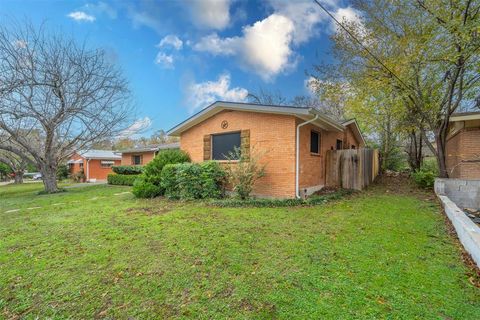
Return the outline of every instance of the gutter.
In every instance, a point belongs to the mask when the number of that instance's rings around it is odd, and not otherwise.
[[[86,175],[87,177],[86,182],[89,182],[90,178],[89,180],[89,163],[91,159],[87,159],[87,175]]]
[[[305,122],[299,124],[296,128],[296,160],[295,181],[295,194],[296,198],[300,198],[299,191],[299,145],[300,137],[299,135],[300,131],[300,127],[301,127],[307,124],[311,123],[319,118],[319,114],[316,114],[315,117]]]

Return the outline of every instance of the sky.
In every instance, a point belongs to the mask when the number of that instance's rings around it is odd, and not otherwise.
[[[331,61],[329,36],[336,30],[333,21],[312,1],[295,0],[287,1],[274,0],[254,1],[230,0],[176,1],[142,0],[94,1],[0,0],[0,19],[29,19],[35,24],[46,23],[51,28],[66,34],[92,48],[103,48],[111,59],[121,68],[131,87],[136,112],[131,131],[147,135],[159,129],[167,130],[216,100],[245,101],[249,92],[255,93],[261,89],[278,92],[289,98],[299,95],[311,94],[306,84],[315,64]],[[320,0],[336,18],[352,19],[355,15],[347,0]]]

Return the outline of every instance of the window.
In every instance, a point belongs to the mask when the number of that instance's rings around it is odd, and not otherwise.
[[[310,150],[311,153],[319,154],[320,146],[320,135],[318,132],[312,131],[311,131]]]
[[[79,162],[79,168],[82,169],[83,169],[84,165],[82,161],[80,164]]]
[[[101,161],[101,167],[104,168],[110,168],[114,165],[114,161]]]
[[[336,150],[340,150],[343,149],[343,141],[338,139],[337,138],[336,145]]]
[[[143,156],[141,155],[132,155],[132,165],[141,165],[143,161]]]
[[[356,149],[356,146],[355,145],[351,145],[351,149]]]
[[[240,148],[241,142],[240,132],[235,132],[233,133],[229,133],[212,135],[212,160],[226,160],[228,155],[233,152],[235,148]]]

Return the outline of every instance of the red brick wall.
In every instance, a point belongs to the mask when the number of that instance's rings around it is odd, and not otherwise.
[[[107,179],[107,175],[113,173],[111,167],[102,167],[101,165],[101,161],[103,160],[95,159],[91,159],[88,164],[88,179],[105,180]],[[87,165],[85,160],[84,168],[84,172],[87,177]],[[120,165],[121,161],[122,160],[115,160],[115,164],[113,165]]]
[[[189,129],[181,134],[180,141],[180,148],[189,153],[193,162],[202,162],[204,158],[204,136],[214,134],[246,130],[250,130],[250,144],[257,153],[263,154],[262,162],[266,164],[266,174],[255,186],[254,193],[258,195],[278,197],[295,197],[295,188],[296,126],[303,121],[292,116],[238,111],[223,111],[218,114]],[[299,183],[300,189],[324,184],[324,157],[327,149],[336,148],[336,140],[345,138],[343,132],[329,132],[312,125],[307,125],[300,128],[300,168]],[[319,155],[311,155],[310,150],[310,132],[313,128],[320,133],[321,151]],[[359,146],[349,127],[346,135],[349,142],[348,148],[352,144]],[[223,130],[221,126],[222,121],[228,121],[228,128]]]
[[[132,165],[132,156],[135,155],[142,155],[143,159],[142,160],[142,164],[140,165],[145,165],[152,160],[153,160],[154,156],[154,152],[137,152],[133,153],[122,153],[121,165]]]
[[[295,193],[295,120],[294,116],[235,111],[223,111],[182,133],[180,140],[180,148],[188,153],[194,162],[203,162],[203,137],[210,134],[231,132],[250,129],[250,149],[262,155],[262,163],[266,163],[266,175],[258,181],[254,189],[254,194],[277,197],[293,197]],[[224,120],[228,122],[228,129],[222,129],[220,125]]]
[[[462,160],[471,160],[476,159],[480,160],[480,127],[469,127],[467,124],[467,128],[463,128],[457,133],[448,139],[446,149],[446,156],[448,173],[450,178],[471,179],[480,179],[480,162],[461,163]]]
[[[351,145],[355,145],[355,148],[359,148],[360,145],[353,134],[350,126],[343,132],[325,131],[311,124],[300,127],[300,148],[299,189],[302,190],[309,187],[322,186],[325,184],[325,157],[327,150],[336,149],[336,145],[337,139],[342,140],[344,149],[349,149]],[[320,154],[312,154],[310,151],[310,134],[312,130],[320,133]],[[303,122],[302,120],[296,118],[296,123],[297,125]]]

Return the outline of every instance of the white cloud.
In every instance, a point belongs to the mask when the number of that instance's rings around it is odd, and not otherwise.
[[[133,135],[139,134],[145,131],[150,128],[152,124],[152,120],[148,117],[144,117],[144,118],[137,119],[133,124],[126,129],[120,133],[118,138],[122,139],[123,138],[130,137]]]
[[[171,47],[177,50],[179,50],[181,49],[183,45],[183,41],[180,39],[175,35],[168,35],[164,37],[157,46],[158,47],[160,48],[165,47]]]
[[[362,25],[360,17],[360,12],[359,12],[355,9],[351,7],[347,7],[345,8],[338,8],[337,11],[333,14],[338,21],[343,24],[343,23],[347,22],[348,23],[353,23],[357,24]],[[333,25],[334,30],[338,30],[339,26],[335,23]]]
[[[296,1],[274,0],[270,0],[270,4],[274,8],[275,12],[289,18],[294,23],[293,40],[295,44],[300,44],[307,41],[321,30],[315,27],[320,23],[325,21],[330,18],[319,8],[317,4],[312,1]],[[331,1],[325,4],[330,7],[336,5]]]
[[[154,61],[155,63],[163,68],[168,69],[173,69],[174,67],[174,59],[172,55],[169,55],[162,52],[159,52],[156,57]]]
[[[90,15],[82,11],[76,11],[69,13],[67,16],[71,18],[76,21],[81,21],[92,22],[96,20],[96,18],[92,15]]]
[[[212,34],[203,38],[192,47],[196,50],[208,52],[215,55],[234,55],[238,57],[244,65],[258,74],[265,80],[269,80],[281,72],[285,71],[293,65],[292,58],[293,52],[291,46],[294,29],[293,21],[283,15],[273,14],[263,20],[257,21],[254,25],[243,27],[243,35],[240,37],[220,38],[217,34]]]
[[[310,76],[308,78],[304,80],[304,85],[307,90],[309,94],[315,94],[316,92],[315,86],[315,82],[317,81],[314,77]]]
[[[230,88],[231,81],[230,80],[230,74],[224,73],[219,76],[218,81],[209,81],[198,83],[193,82],[186,87],[186,102],[190,111],[191,112],[203,108],[212,103],[218,100],[223,100],[237,102],[241,102],[246,100],[248,93],[246,89],[238,87]]]
[[[200,39],[200,41],[194,44],[193,47],[194,50],[208,52],[214,55],[234,55],[239,47],[239,43],[242,40],[238,37],[226,38],[220,38],[217,33],[213,33]]]
[[[204,0],[200,1],[194,1],[188,2],[192,19],[195,25],[201,28],[221,30],[227,27],[230,22],[230,0]]]
[[[115,8],[108,4],[104,2],[101,1],[95,4],[89,3],[88,3],[83,7],[85,11],[94,15],[106,14],[110,19],[116,19],[117,17],[117,11]]]

